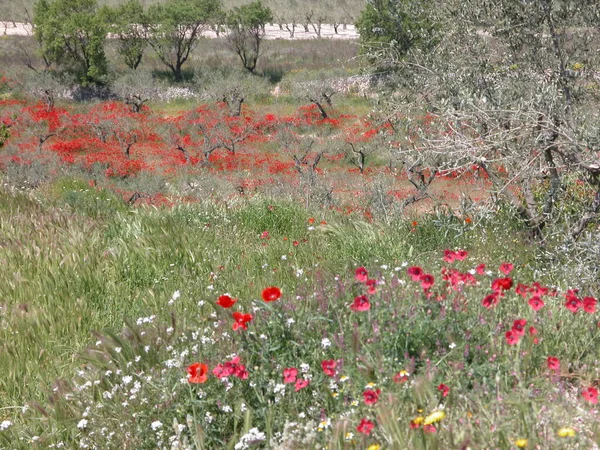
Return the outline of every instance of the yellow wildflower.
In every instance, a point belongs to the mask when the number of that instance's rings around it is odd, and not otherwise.
[[[423,423],[424,419],[422,416],[418,416],[410,422],[410,427],[413,428],[419,428],[422,423]]]
[[[527,447],[528,443],[527,439],[521,438],[522,439],[518,439],[515,441],[515,445],[519,448],[523,448]]]
[[[442,411],[436,411],[428,415],[424,420],[424,425],[430,425],[441,420],[445,417],[445,413]]]
[[[378,444],[374,444],[370,445],[367,449],[368,450],[380,450],[381,446]]]
[[[567,427],[562,427],[564,428],[560,428],[557,433],[559,437],[574,437],[575,435],[576,434],[574,429]]]

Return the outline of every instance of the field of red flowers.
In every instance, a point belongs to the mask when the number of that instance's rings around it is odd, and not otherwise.
[[[371,215],[363,186],[384,179],[383,195],[399,204],[415,192],[403,168],[394,158],[394,148],[401,146],[390,123],[375,118],[333,111],[324,119],[315,105],[300,107],[291,115],[273,114],[270,107],[244,108],[240,116],[231,116],[226,104],[200,104],[192,109],[166,115],[147,107],[140,113],[134,113],[124,104],[110,101],[87,106],[52,107],[15,100],[2,100],[0,120],[9,128],[9,137],[0,158],[0,168],[46,167],[46,172],[74,169],[89,180],[92,185],[100,185],[116,190],[125,200],[134,197],[142,202],[158,204],[186,197],[185,189],[170,193],[171,200],[167,200],[164,192],[156,192],[135,182],[141,175],[171,182],[178,179],[196,180],[215,177],[228,187],[220,195],[247,195],[279,189],[292,196],[309,197],[317,186],[326,192],[332,206]],[[466,174],[449,173],[438,176],[425,200],[429,209],[437,202],[456,208],[461,196],[472,196],[475,201],[485,197],[484,182],[474,183],[473,174]]]

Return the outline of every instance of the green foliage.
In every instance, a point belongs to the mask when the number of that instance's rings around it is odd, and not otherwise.
[[[82,84],[102,84],[106,82],[107,68],[107,62],[104,50],[105,37],[108,30],[105,14],[100,11],[96,0],[40,0],[35,4],[34,17],[34,31],[36,40],[40,43],[42,56],[49,61],[55,63],[76,74]]]
[[[128,68],[136,70],[142,60],[144,52],[147,46],[147,38],[141,25],[143,23],[144,9],[139,0],[129,0],[110,10],[109,11],[110,32],[117,36],[119,40],[118,51]]]
[[[397,153],[406,166],[418,171],[465,170],[477,167],[488,176],[496,191],[510,202],[538,241],[561,239],[565,241],[576,240],[599,215],[600,203],[590,195],[578,206],[579,218],[553,213],[567,197],[562,194],[574,177],[579,177],[600,195],[600,160],[595,149],[599,140],[599,119],[596,113],[598,97],[589,88],[600,61],[594,49],[600,14],[597,3],[574,0],[559,2],[544,1],[470,2],[456,1],[438,3],[438,7],[427,10],[432,22],[439,23],[443,38],[436,47],[428,50],[417,48],[405,55],[394,50],[371,53],[377,67],[384,65],[394,68],[395,77],[391,83],[396,95],[387,98],[382,109],[398,123],[400,141],[410,135],[410,145],[402,144]],[[427,114],[421,121],[409,116],[425,105]],[[402,13],[395,13],[400,20]]]
[[[10,135],[10,130],[9,132],[10,127],[7,124],[4,123],[0,124],[0,148],[2,148],[9,137]]]
[[[367,2],[366,8],[362,11],[355,25],[360,35],[360,40],[364,52],[383,50],[391,51],[400,56],[404,55],[411,49],[415,47],[427,48],[435,43],[437,39],[436,26],[427,14],[427,9],[432,7],[431,1],[399,0],[372,0]]]
[[[171,70],[175,81],[183,81],[182,65],[188,61],[191,52],[198,46],[202,31],[209,29],[221,12],[221,5],[220,0],[169,0],[164,3],[156,3],[149,7],[144,24],[148,37],[148,42],[162,63]]]
[[[255,70],[258,59],[261,53],[261,44],[265,35],[265,27],[268,23],[273,21],[273,14],[270,8],[263,5],[260,0],[234,8],[227,16],[227,21],[228,31],[227,40],[230,49],[239,56],[245,69],[252,73]]]

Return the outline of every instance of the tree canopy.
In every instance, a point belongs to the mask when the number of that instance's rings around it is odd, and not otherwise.
[[[431,0],[368,0],[365,8],[359,16],[355,24],[360,36],[360,41],[365,51],[390,48],[398,54],[403,55],[416,46],[428,46],[435,42],[432,38],[435,36],[434,31],[437,25],[428,11],[432,4]]]
[[[239,56],[245,68],[252,73],[255,69],[260,53],[261,45],[265,35],[265,25],[273,20],[273,14],[269,7],[264,6],[260,0],[254,2],[234,8],[228,15],[227,20],[228,31],[227,40],[230,49]]]
[[[148,42],[162,62],[171,70],[176,81],[181,81],[183,77],[182,67],[198,44],[201,37],[202,32],[210,28],[215,18],[219,16],[221,11],[221,4],[219,0],[168,0],[164,3],[151,5],[148,9],[144,26],[147,32]]]
[[[35,4],[34,17],[34,29],[35,37],[40,44],[43,56],[49,61],[64,66],[69,70],[74,72],[83,84],[102,84],[106,82],[107,68],[107,62],[104,49],[105,40],[108,29],[104,10],[100,10],[96,0],[40,0]]]

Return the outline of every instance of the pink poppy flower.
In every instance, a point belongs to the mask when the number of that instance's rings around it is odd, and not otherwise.
[[[295,383],[297,378],[298,372],[297,368],[292,367],[290,368],[284,368],[283,375],[284,381],[283,379],[284,384]]]
[[[594,297],[584,297],[583,300],[583,308],[587,313],[592,314],[596,311],[596,307],[597,301]]]
[[[542,299],[538,296],[534,296],[529,299],[528,303],[531,308],[535,311],[539,311],[545,305]]]
[[[435,280],[432,274],[422,274],[419,280],[423,289],[426,290],[430,289],[432,285],[433,285]]]
[[[468,252],[464,250],[459,250],[454,253],[454,257],[457,258],[455,259],[461,261],[466,259],[468,255]]]
[[[407,274],[411,277],[413,281],[419,281],[421,276],[424,272],[423,271],[420,267],[416,266],[412,266],[407,269]]]
[[[368,274],[367,270],[363,267],[360,267],[355,270],[355,280],[361,283],[365,283],[366,282],[368,278]]]
[[[295,391],[297,392],[305,388],[309,385],[309,380],[302,379],[298,379],[295,383]]]
[[[514,332],[520,337],[524,336],[525,332],[525,327],[527,323],[527,320],[523,319],[518,319],[520,320],[515,320],[513,324],[512,331]]]
[[[557,372],[561,371],[560,370],[560,361],[558,358],[551,356],[550,355],[547,359],[547,365],[548,369]]]
[[[520,336],[511,329],[505,333],[505,338],[508,345],[515,345],[519,342],[520,338]]]
[[[514,266],[512,263],[505,262],[500,265],[499,270],[506,275],[507,275],[513,270]]]
[[[451,263],[455,261],[455,252],[447,249],[445,250],[444,251],[444,256],[443,260],[448,263]]]

